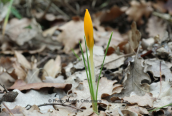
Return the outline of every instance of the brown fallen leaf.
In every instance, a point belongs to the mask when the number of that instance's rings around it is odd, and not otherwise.
[[[89,101],[91,100],[90,95],[89,88],[87,80],[83,81],[83,83],[81,83],[83,87],[82,88],[84,89],[80,90],[76,89],[72,90],[72,93],[76,95],[74,97],[70,97],[69,100],[78,100],[78,102],[76,102],[76,107],[79,108],[91,108],[89,107],[93,104],[90,102]],[[106,79],[108,78],[102,77],[99,82],[99,86],[97,100],[98,100],[97,102],[102,104],[102,103],[106,104],[107,102],[103,100],[102,99],[115,93],[117,92],[113,89],[116,88],[116,84],[115,86],[114,84],[116,81],[117,80],[113,81]],[[62,99],[66,99],[65,97]],[[118,84],[117,86],[119,86]]]
[[[138,115],[142,115],[149,114],[149,113],[146,108],[140,107],[137,105],[133,105],[135,106],[129,106],[128,105],[127,110],[129,110],[138,114]]]
[[[160,77],[160,61],[161,63],[161,74],[165,76],[165,81],[171,81],[172,80],[171,76],[172,78],[172,74],[170,68],[169,66],[168,68],[168,63],[167,63],[156,58],[152,58],[154,59],[146,59],[145,62],[144,72],[148,72],[148,71],[152,73],[155,80]]]
[[[118,97],[123,97],[130,96],[131,92],[137,93],[136,94],[141,96],[145,94],[147,92],[149,92],[149,87],[148,83],[152,82],[151,81],[151,80],[148,74],[144,72],[143,73],[144,66],[143,68],[144,61],[143,59],[135,58],[135,59],[134,63],[129,66],[127,70],[128,70],[125,75],[126,75],[126,81],[124,78],[124,88],[121,93],[112,95]]]
[[[13,78],[18,79],[23,79],[23,81],[26,77],[27,72],[25,71],[17,61],[13,62],[13,65],[14,69],[12,74],[11,75]]]
[[[140,115],[139,115],[136,113],[129,110],[123,110],[121,111],[124,116],[142,116]]]
[[[19,106],[14,107],[16,108],[11,109],[11,111],[14,115],[15,116],[60,116],[58,115],[63,116],[71,116],[75,114],[73,112],[73,114],[71,113],[67,110],[59,109],[59,111],[52,109],[51,108],[48,112],[44,113],[41,113],[37,108],[35,109],[26,110],[26,108]],[[7,109],[3,109],[2,112],[1,114],[0,112],[0,116],[12,116]]]
[[[102,32],[97,32],[98,35],[100,39],[99,40],[96,44],[95,42],[95,45],[102,46],[107,46],[111,33],[113,32],[113,33],[110,45],[108,46],[115,47],[119,44],[124,41],[127,41],[128,37],[124,36],[126,35],[121,35],[118,30],[112,30],[114,31]]]
[[[126,104],[124,103],[109,103],[106,108],[106,111],[105,111],[107,115],[114,116],[120,116],[119,111],[122,110],[126,109]]]
[[[17,80],[16,80],[14,84],[9,88],[7,89],[11,90],[16,89],[23,91],[21,90],[26,90],[33,89],[38,90],[42,88],[49,87],[53,87],[61,89],[64,89],[66,91],[70,90],[72,86],[71,84],[67,84],[63,83],[64,84],[60,83],[32,83],[28,84],[25,82],[24,81],[24,80],[19,79]]]
[[[167,26],[167,23],[166,23],[161,19],[155,16],[151,16],[148,21],[146,31],[148,32],[150,37],[153,37],[159,35],[159,38],[162,39],[163,39],[163,38],[165,35],[166,30]]]
[[[133,20],[137,22],[139,24],[143,24],[142,16],[143,17],[144,16],[148,18],[148,17],[151,13],[153,10],[151,6],[151,3],[149,2],[145,2],[145,0],[141,0],[140,2],[136,1],[131,1],[131,6],[126,12],[126,13],[128,16],[128,20],[131,20],[129,21]]]
[[[147,106],[152,107],[153,105],[154,100],[155,100],[152,96],[151,94],[147,93],[143,96],[140,96],[136,95],[129,97],[125,97],[123,98],[124,100],[130,102],[128,103],[135,104],[136,103],[140,106]]]
[[[73,21],[73,20],[69,22],[60,27],[59,29],[63,31],[58,35],[57,39],[58,41],[63,43],[64,45],[64,49],[63,49],[65,53],[68,53],[72,50],[70,49],[74,49],[76,45],[78,45],[80,40],[82,40],[82,47],[85,48],[84,45],[85,45],[84,42],[84,22],[80,20],[78,21]],[[96,31],[94,31],[94,40],[97,41],[98,39],[96,35]]]
[[[44,37],[50,35],[48,36],[52,36],[55,31],[56,30],[60,27],[57,26],[54,26],[44,31],[43,34]]]
[[[31,65],[25,57],[20,53],[16,51],[15,52],[15,56],[17,60],[24,69],[31,69]]]
[[[168,10],[165,8],[165,1],[161,0],[156,0],[156,3],[152,3],[152,6],[157,10],[164,13]]]
[[[171,16],[172,14],[172,6],[171,8],[172,4],[172,1],[170,0],[168,0],[165,5],[165,7],[168,11]]]
[[[133,22],[131,26],[131,31],[129,33],[129,43],[127,43],[124,47],[125,54],[126,53],[131,53],[135,51],[138,47],[141,37],[141,34],[139,30],[138,30],[135,22]]]
[[[51,59],[45,64],[43,70],[44,68],[44,71],[42,77],[44,80],[45,78],[45,76],[51,76],[52,78],[56,78],[56,75],[61,72],[61,59],[59,55],[58,55],[55,60],[53,59]]]
[[[37,34],[42,32],[40,25],[37,23],[35,19],[29,20],[31,19],[23,18],[20,20],[15,18],[11,20],[10,20],[7,26],[6,31],[7,35],[9,35],[11,39],[17,43],[18,45],[22,45],[26,42],[30,41],[32,39],[37,36]],[[30,26],[30,28],[26,28],[28,27]]]
[[[100,20],[101,23],[113,21],[114,19],[120,16],[124,13],[118,6],[114,6],[109,10],[105,11],[101,13]]]
[[[1,57],[0,60],[0,66],[4,68],[8,73],[9,71],[9,73],[13,71],[12,62],[10,58],[11,57]]]

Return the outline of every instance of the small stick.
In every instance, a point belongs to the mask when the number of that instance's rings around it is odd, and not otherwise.
[[[45,10],[43,15],[42,15],[41,19],[44,18],[51,5],[52,4],[52,0],[51,0],[48,5],[48,6]]]
[[[10,109],[3,103],[2,103],[6,108],[12,116],[14,116]]]
[[[78,110],[83,111],[82,109],[79,109],[73,106],[59,103],[46,103],[38,105],[38,107],[50,105],[58,105],[67,106]],[[28,105],[25,107],[30,106],[32,105]],[[31,107],[27,109],[28,111]]]
[[[7,94],[8,90],[4,87],[6,86],[0,84],[0,86],[2,86],[4,90],[3,93],[6,92]]]
[[[160,63],[160,92],[157,99],[158,99],[161,93],[162,87],[162,79],[161,66],[161,60]]]
[[[104,66],[117,60],[123,57],[131,56],[135,54],[136,53],[128,53],[130,54],[123,55],[113,60],[106,63],[104,63]],[[95,67],[97,68],[102,66],[102,64],[98,66]]]

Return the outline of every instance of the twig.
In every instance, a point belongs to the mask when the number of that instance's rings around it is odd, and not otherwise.
[[[69,107],[79,110],[83,112],[83,110],[81,109],[79,109],[71,105],[67,105],[62,103],[46,103],[38,105],[38,107],[50,105],[60,105]],[[32,105],[28,105],[25,107],[30,106]],[[28,111],[31,107],[27,109]]]
[[[6,108],[12,116],[14,116],[10,109],[3,103],[2,103]]]
[[[53,3],[52,4],[52,8],[53,6],[55,10],[66,17],[68,19],[70,19],[69,15],[68,15],[59,8]]]
[[[2,86],[4,90],[5,91],[2,91],[7,93],[8,91],[5,87],[5,86],[0,84],[0,86]]]
[[[65,6],[66,4],[66,8],[67,7],[76,15],[78,15],[77,11],[67,2],[65,1],[67,0],[62,0],[64,4]]]
[[[41,18],[42,20],[44,18],[51,5],[52,4],[52,0],[50,0],[50,1],[47,8],[45,9],[44,13]]]
[[[135,54],[136,53],[128,53],[130,54],[123,55],[113,60],[106,63],[104,63],[104,66],[117,60],[123,57],[131,56]],[[97,65],[99,66],[96,66],[96,68],[101,67],[101,65]]]
[[[161,93],[162,87],[162,80],[161,67],[161,60],[160,63],[160,92],[157,99],[158,99]]]
[[[48,56],[47,56],[37,63],[37,67],[38,66],[41,64],[49,58],[50,58],[50,57],[49,53]]]

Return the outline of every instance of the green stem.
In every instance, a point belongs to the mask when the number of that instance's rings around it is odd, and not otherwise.
[[[158,108],[156,108],[155,109],[148,111],[151,112],[165,107],[170,106],[172,105],[172,103]]]
[[[91,71],[91,76],[93,85],[94,93],[95,94],[96,94],[95,81],[95,71],[94,67],[93,54],[93,49],[94,48],[90,49],[90,54],[89,59]]]

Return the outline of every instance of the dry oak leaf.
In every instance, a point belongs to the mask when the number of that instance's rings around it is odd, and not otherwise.
[[[43,69],[45,70],[42,76],[42,78],[45,78],[45,76],[52,76],[50,77],[55,78],[57,74],[61,72],[61,59],[59,55],[58,55],[55,60],[53,59],[51,59],[45,64]]]
[[[28,84],[25,82],[24,81],[24,80],[19,79],[17,80],[16,80],[14,84],[9,88],[8,87],[9,90],[16,89],[23,91],[21,90],[28,90],[33,89],[38,90],[42,88],[49,87],[54,87],[60,89],[64,89],[66,91],[70,90],[72,86],[72,84],[58,83],[32,83]]]
[[[125,54],[126,53],[130,53],[134,52],[134,50],[138,48],[139,42],[141,38],[141,34],[139,30],[138,30],[135,22],[133,22],[131,26],[131,31],[129,33],[129,43],[127,43],[124,47]]]
[[[159,38],[162,39],[163,39],[164,35],[165,36],[167,26],[167,22],[166,24],[162,19],[155,16],[151,16],[148,21],[147,25],[146,32],[148,32],[150,37],[153,37],[159,35]]]
[[[151,6],[151,3],[149,2],[145,2],[145,0],[141,0],[140,4],[138,1],[131,1],[131,6],[126,12],[126,13],[129,17],[128,16],[128,20],[133,20],[139,23],[139,24],[143,24],[142,16],[143,17],[144,16],[148,18],[148,17],[151,13],[153,10]]]
[[[48,110],[48,112],[41,113],[38,107],[39,106],[33,105],[31,109],[27,110],[26,109],[26,108],[20,106],[16,106],[12,109],[9,110],[15,115],[13,116],[74,116],[74,112],[73,114],[71,113],[67,110],[63,109],[59,109],[59,111],[53,109],[53,106],[52,108]],[[3,108],[2,111],[2,113],[0,113],[0,116],[12,116],[7,109]],[[33,108],[34,106],[34,110]]]
[[[31,64],[29,62],[20,52],[16,51],[14,52],[15,54],[15,56],[17,60],[22,67],[26,69],[31,69]]]
[[[26,18],[22,18],[21,20],[15,18],[11,20],[10,19],[9,23],[6,28],[6,32],[10,37],[13,41],[15,41],[18,45],[22,45],[26,42],[27,42],[32,39],[38,35],[38,33],[42,33],[41,26],[37,23],[35,19],[31,19],[31,20]],[[29,26],[32,28],[25,28]]]
[[[71,91],[77,96],[75,96],[68,99],[71,100],[79,100],[79,102],[76,102],[76,107],[79,108],[91,108],[89,107],[93,104],[90,102],[85,101],[84,103],[84,100],[86,100],[90,101],[91,99],[89,87],[88,82],[86,79],[84,82],[83,80],[82,86],[83,84],[83,89],[81,90],[75,89]],[[102,104],[103,101],[106,105],[107,102],[103,100],[102,99],[115,93],[116,93],[115,88],[117,88],[116,85],[113,84],[117,82],[116,81],[112,81],[107,79],[108,78],[102,77],[99,82],[99,86],[97,100],[98,100],[97,102]],[[117,92],[119,92],[118,89]],[[118,84],[117,86],[119,86]]]
[[[158,76],[159,78],[160,76],[160,61],[161,63],[161,74],[165,76],[165,81],[172,81],[172,74],[169,67],[168,67],[167,63],[156,58],[152,59],[146,59],[145,62],[144,72],[148,72],[148,71],[152,73],[154,78],[155,78],[156,81]]]
[[[153,97],[158,98],[160,98],[155,101],[154,102],[153,107],[161,107],[166,105],[172,103],[172,99],[171,98],[172,94],[172,90],[171,87],[172,83],[168,81],[162,81],[162,85],[161,88],[162,86],[161,91],[162,89],[161,94],[159,94],[160,92],[160,84],[161,86],[160,82],[152,83],[150,86],[150,93],[152,93]]]
[[[81,20],[77,21],[73,21],[73,20],[69,22],[59,28],[59,29],[63,31],[58,35],[57,39],[58,41],[63,43],[64,45],[64,49],[63,49],[65,53],[69,53],[71,50],[71,49],[75,48],[75,46],[80,42],[78,41],[82,40],[82,47],[85,48],[84,45],[85,45],[84,42],[84,22]],[[94,31],[94,38],[96,42],[98,40],[96,36],[96,31]]]
[[[154,100],[153,96],[149,93],[147,93],[143,96],[134,95],[130,97],[124,97],[123,100],[127,101],[132,104],[138,103],[137,104],[140,106],[147,106],[152,107],[153,105]]]
[[[14,78],[17,79],[23,79],[23,81],[26,77],[26,72],[16,60],[13,64],[14,69],[12,74],[14,75],[10,75]]]
[[[135,59],[134,63],[131,63],[131,64],[128,68],[125,75],[126,76],[124,82],[124,88],[121,93],[117,94],[115,94],[111,97],[115,96],[118,97],[122,97],[131,96],[129,95],[133,92],[137,94],[137,95],[141,95],[141,96],[145,94],[147,92],[149,92],[149,84],[147,84],[151,82],[151,80],[148,74],[143,72],[144,66],[143,67],[144,61],[144,59],[135,58]]]
[[[100,20],[101,23],[105,22],[109,22],[114,20],[116,18],[120,16],[124,13],[118,6],[113,6],[111,9],[101,13]]]

